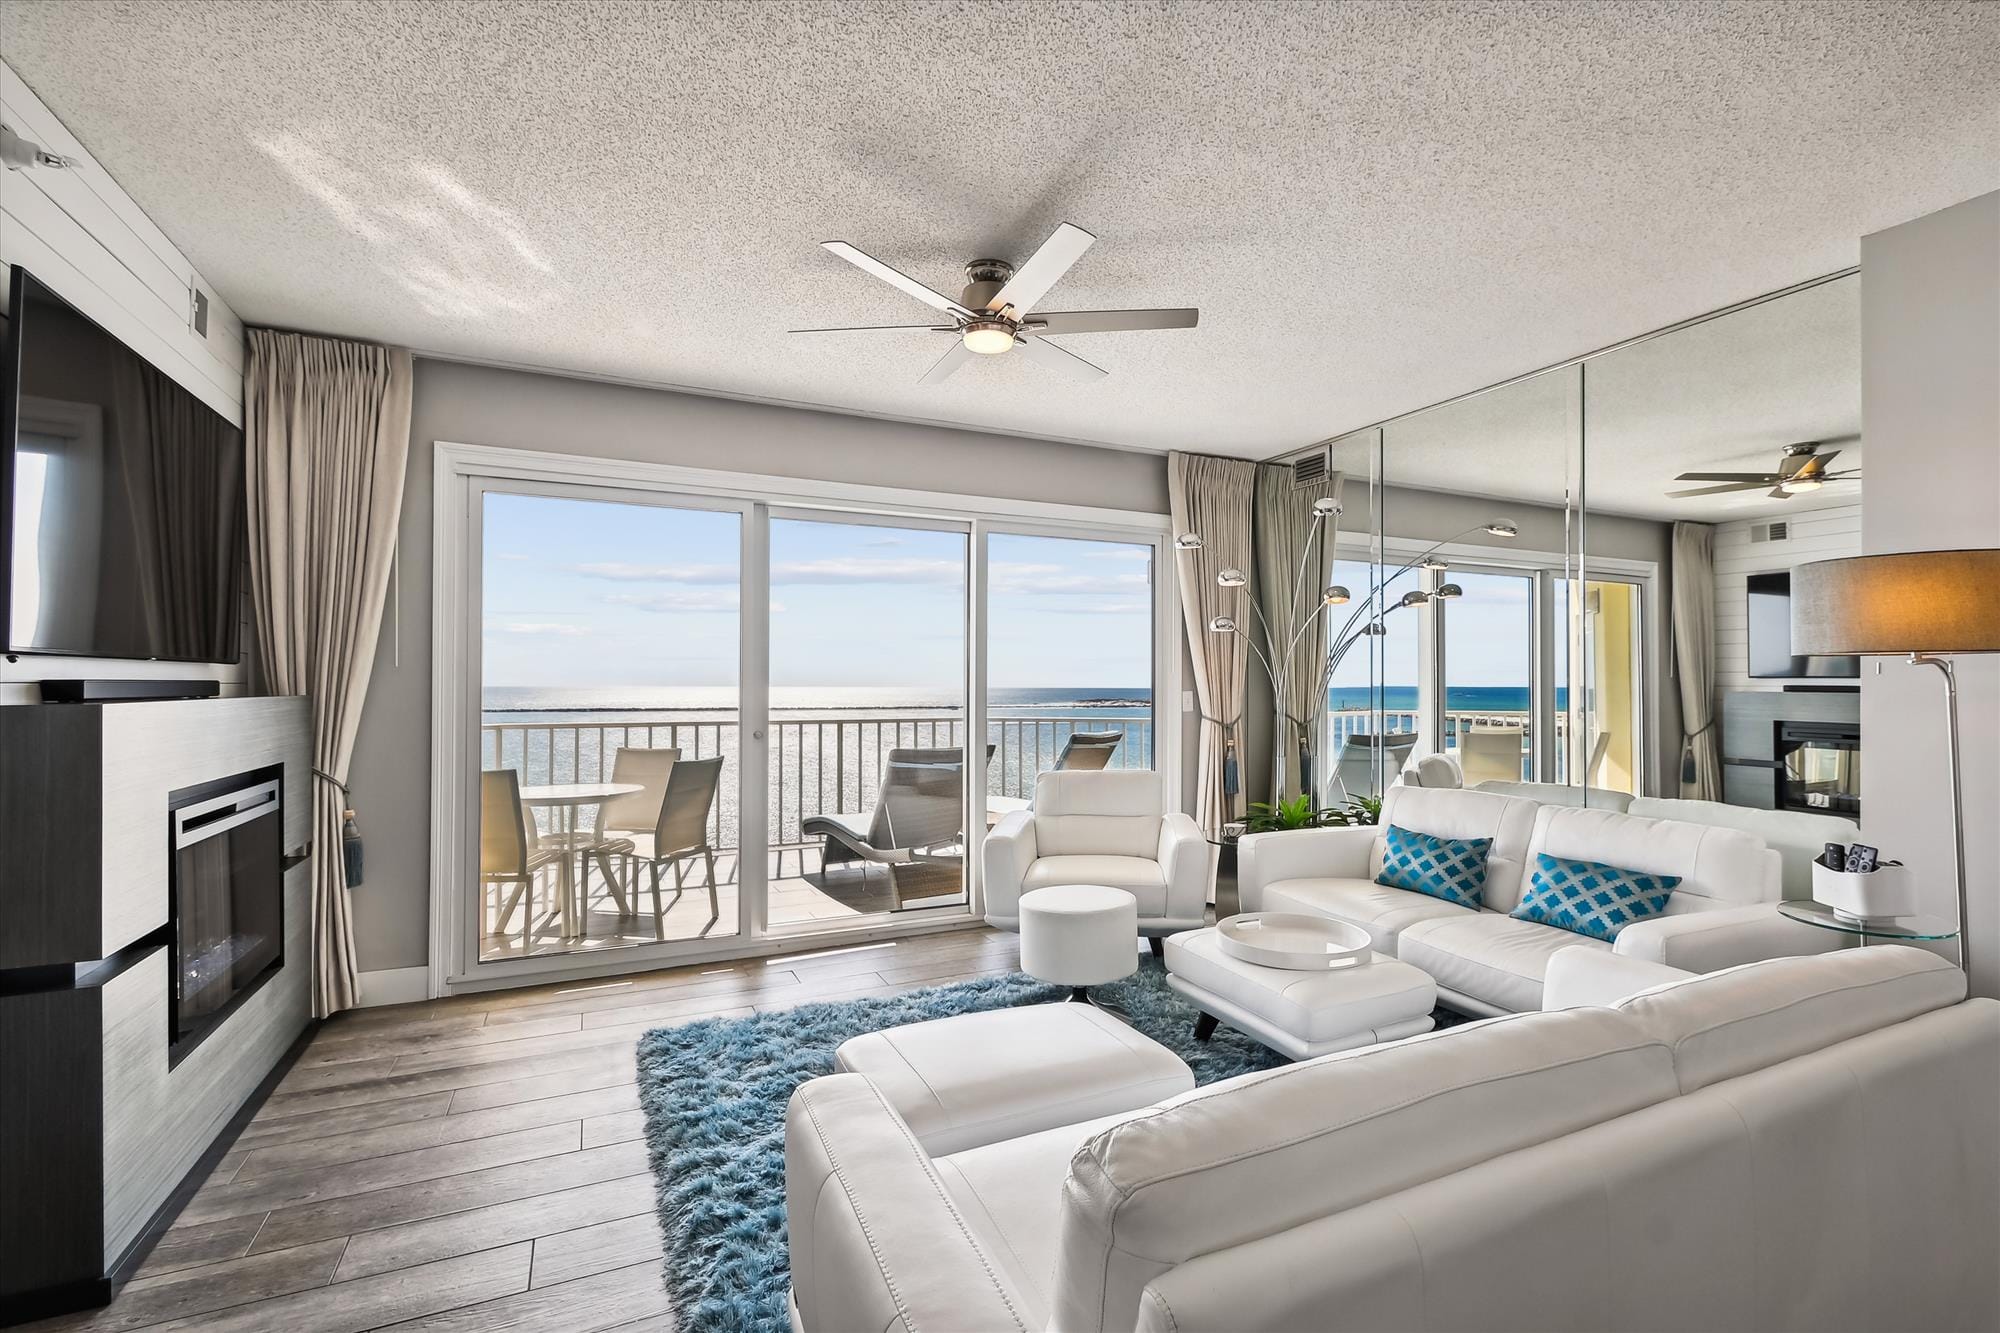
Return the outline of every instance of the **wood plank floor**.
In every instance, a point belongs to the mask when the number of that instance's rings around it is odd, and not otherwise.
[[[877,994],[1011,970],[1018,965],[1018,937],[981,928],[835,952],[717,964],[358,1011],[331,1019],[109,1308],[27,1326],[31,1330],[285,1330],[289,1333],[357,1333],[361,1330],[669,1330],[659,1236],[636,1096],[635,1042],[645,1030],[700,1018],[783,1008],[807,1001]]]

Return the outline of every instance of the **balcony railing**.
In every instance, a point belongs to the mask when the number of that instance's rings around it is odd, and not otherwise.
[[[965,718],[958,712],[914,710],[892,714],[773,717],[770,722],[770,771],[767,797],[772,844],[787,847],[801,844],[800,823],[814,815],[871,810],[889,750],[916,747],[964,747]],[[724,758],[722,778],[711,820],[711,838],[716,848],[734,848],[738,842],[737,806],[739,723],[726,714],[691,720],[609,719],[588,722],[524,720],[522,713],[510,712],[507,720],[481,725],[481,768],[516,768],[522,785],[610,781],[619,747],[679,748],[685,758]],[[1154,724],[1149,713],[1134,718],[1033,715],[989,716],[986,741],[994,750],[984,769],[989,795],[1030,798],[1037,773],[1054,767],[1069,736],[1076,732],[1120,732],[1121,740],[1110,761],[1113,768],[1151,768]]]
[[[1532,717],[1528,711],[1447,711],[1445,715],[1445,745],[1448,750],[1456,748],[1456,740],[1461,733],[1474,727],[1516,726],[1522,729],[1521,780],[1531,780],[1533,776]],[[1337,756],[1348,736],[1372,734],[1379,728],[1384,734],[1411,733],[1418,731],[1420,714],[1414,710],[1388,711],[1379,716],[1368,709],[1341,709],[1331,713],[1332,751]],[[1555,781],[1567,781],[1567,715],[1559,710],[1554,716],[1556,772]]]

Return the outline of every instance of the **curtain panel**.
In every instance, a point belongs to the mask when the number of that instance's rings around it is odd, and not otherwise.
[[[1201,549],[1179,551],[1179,587],[1200,720],[1195,819],[1211,837],[1219,834],[1223,825],[1241,813],[1241,783],[1230,771],[1232,758],[1240,764],[1241,727],[1248,648],[1246,637],[1253,617],[1245,588],[1218,587],[1215,576],[1226,567],[1248,571],[1252,560],[1251,513],[1256,466],[1248,461],[1174,452],[1169,457],[1170,506],[1175,533],[1199,535]],[[1209,625],[1217,615],[1232,618],[1243,632],[1234,634],[1211,633]]]
[[[1342,477],[1336,472],[1322,485],[1302,490],[1294,485],[1291,467],[1266,465],[1256,469],[1254,539],[1256,558],[1254,587],[1268,635],[1264,650],[1289,679],[1285,698],[1274,698],[1272,781],[1274,799],[1304,791],[1303,756],[1317,752],[1320,740],[1313,732],[1319,708],[1314,699],[1326,657],[1327,618],[1323,613],[1322,593],[1331,579],[1334,519],[1322,524],[1314,517],[1313,504],[1323,496],[1339,497]]]
[[[409,442],[413,366],[407,350],[258,329],[250,331],[250,358],[245,377],[246,468],[252,592],[264,687],[273,694],[308,697],[313,727],[312,932],[314,1011],[321,1018],[358,1003],[358,977],[342,851],[344,789],[383,614],[402,501]]]
[[[1681,784],[1683,797],[1717,802],[1722,799],[1722,776],[1716,710],[1716,610],[1713,555],[1714,527],[1702,523],[1676,522],[1672,532],[1671,610],[1676,674],[1678,679],[1684,737]]]

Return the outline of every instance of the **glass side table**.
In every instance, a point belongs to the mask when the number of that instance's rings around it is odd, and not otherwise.
[[[1922,915],[1866,920],[1857,920],[1837,913],[1831,908],[1812,900],[1789,900],[1778,903],[1780,914],[1792,920],[1817,927],[1859,937],[1860,943],[1865,946],[1869,940],[1892,941],[1937,941],[1953,939],[1959,935],[1959,928],[1947,918]]]

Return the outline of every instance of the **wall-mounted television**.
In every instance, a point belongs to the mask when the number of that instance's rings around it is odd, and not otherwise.
[[[1789,571],[1749,574],[1747,593],[1747,627],[1748,675],[1753,678],[1798,680],[1859,678],[1859,658],[1851,656],[1806,656],[1792,653],[1790,577]]]
[[[219,413],[17,265],[11,270],[4,371],[0,376],[0,627],[8,653],[219,663],[238,660],[245,522],[243,435]]]

